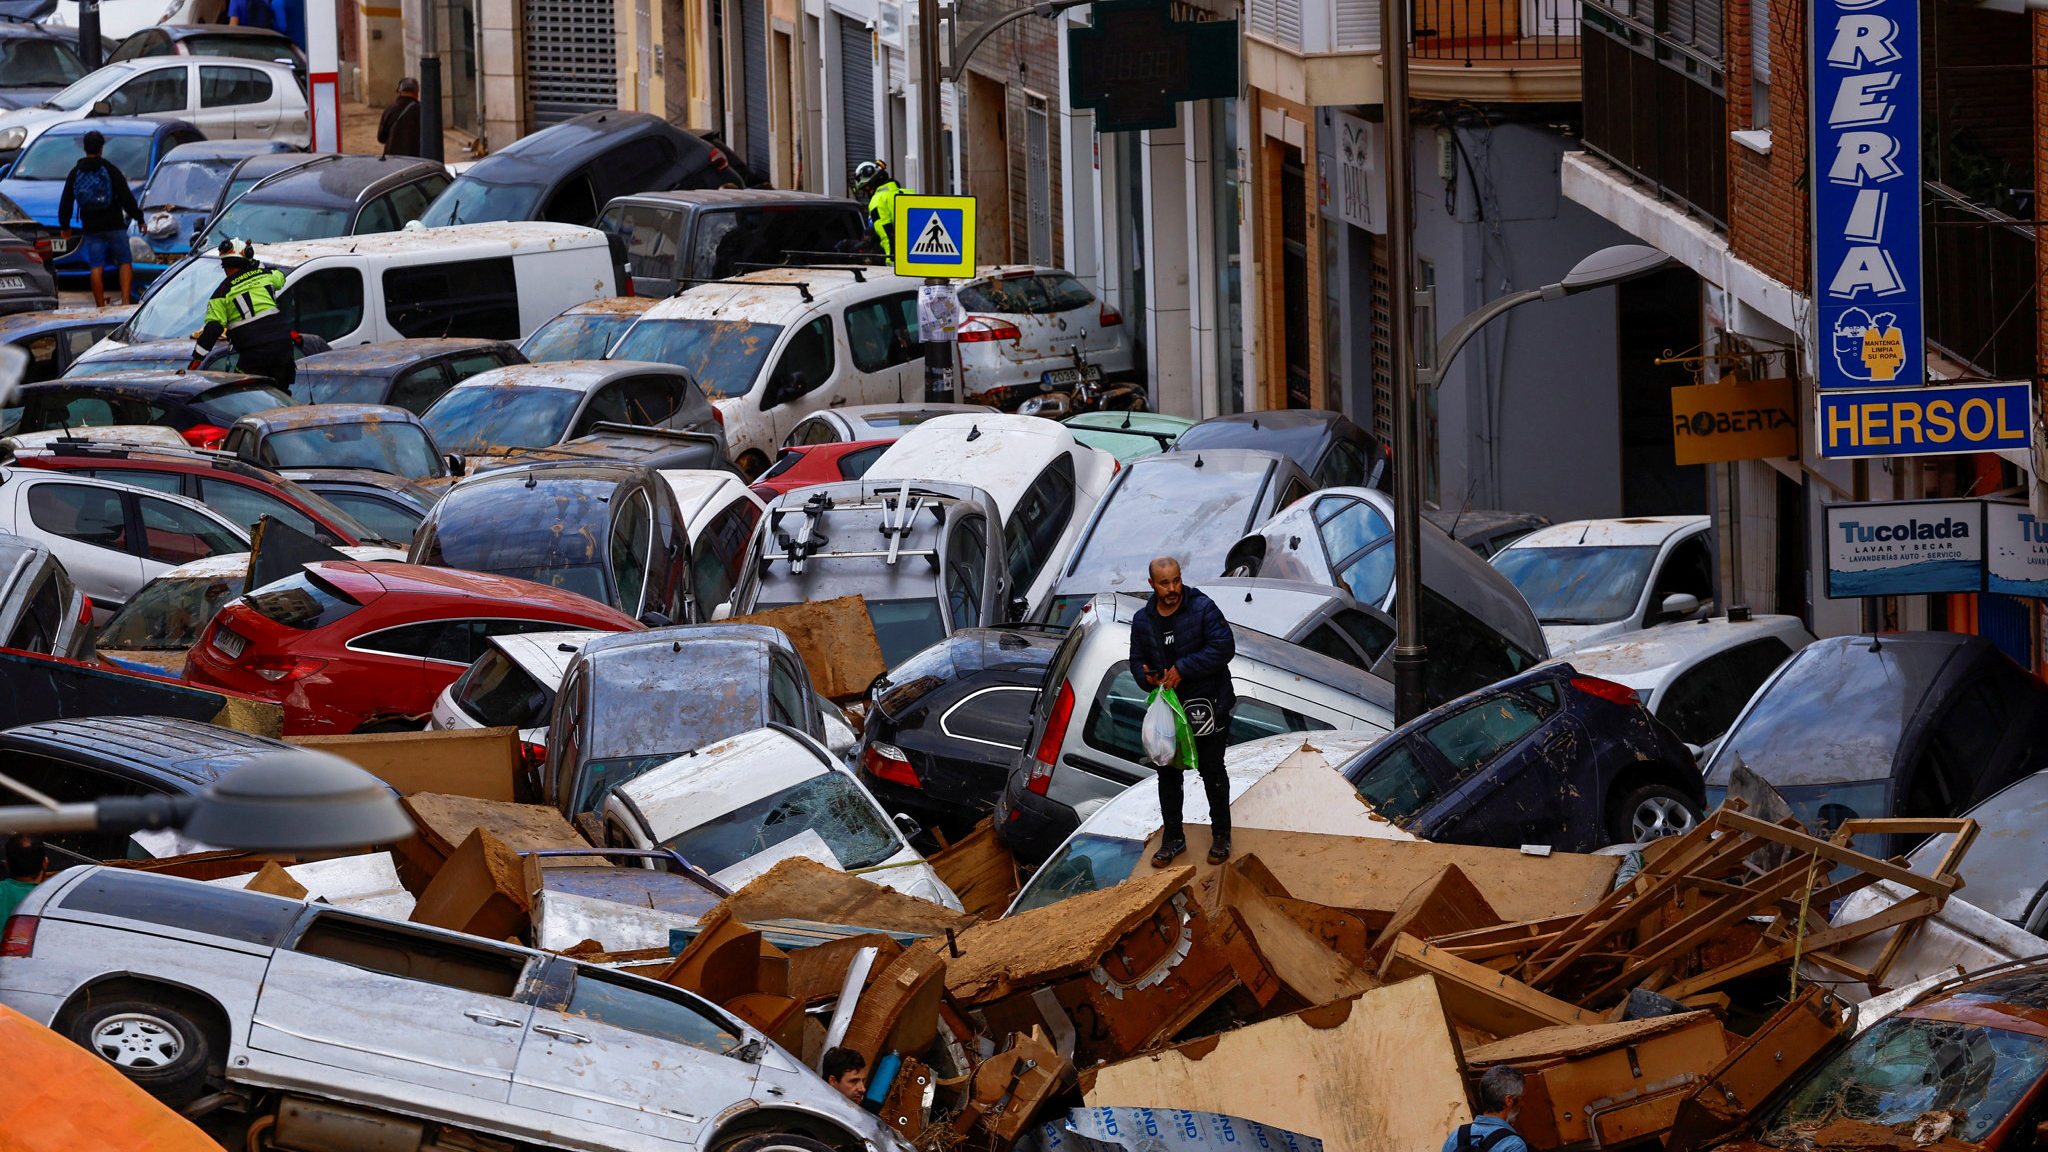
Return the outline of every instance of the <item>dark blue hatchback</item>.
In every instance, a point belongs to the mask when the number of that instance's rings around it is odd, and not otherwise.
[[[1566,663],[1545,665],[1446,703],[1399,729],[1339,769],[1377,811],[1413,833],[1433,841],[1507,847],[1544,844],[1561,851],[1587,851],[1609,844],[1649,840],[1690,830],[1704,812],[1704,782],[1689,748],[1650,714],[1630,687],[1581,674]]]

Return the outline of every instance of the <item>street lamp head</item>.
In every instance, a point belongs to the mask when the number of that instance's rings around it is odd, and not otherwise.
[[[1608,247],[1591,254],[1579,261],[1559,283],[1566,295],[1620,283],[1647,275],[1676,263],[1671,256],[1653,247],[1632,244]]]
[[[389,785],[339,755],[298,748],[256,757],[220,777],[198,796],[182,832],[191,839],[224,848],[280,852],[332,850],[395,843],[417,831]]]

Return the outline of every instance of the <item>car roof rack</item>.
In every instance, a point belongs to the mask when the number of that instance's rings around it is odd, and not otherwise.
[[[922,557],[936,571],[940,565],[937,548],[904,548],[904,543],[914,529],[917,513],[929,507],[941,523],[945,515],[938,503],[943,494],[914,488],[907,478],[893,494],[882,493],[879,502],[863,501],[848,503],[836,501],[826,492],[814,492],[801,507],[772,510],[769,530],[782,552],[761,555],[761,575],[766,576],[775,560],[787,560],[792,575],[803,575],[809,560],[829,547],[830,539],[817,531],[818,519],[831,510],[882,509],[879,529],[887,547],[875,550],[831,552],[829,559],[882,559],[891,567],[904,557]],[[781,529],[783,517],[800,514],[805,522],[794,537]]]
[[[775,286],[796,288],[801,294],[804,302],[810,303],[815,301],[807,281],[772,281],[748,282],[744,285],[738,284],[730,278],[703,278],[687,277],[676,280],[678,287],[673,295],[678,296],[689,286],[705,284],[721,284],[738,287]]]
[[[838,272],[842,271],[851,272],[856,283],[866,283],[865,274],[869,266],[850,264],[802,263],[791,262],[784,263],[734,262],[734,268],[749,270],[795,269]]]
[[[858,265],[864,267],[889,267],[889,260],[883,254],[871,252],[840,252],[797,250],[785,250],[784,255],[793,258],[800,258],[827,266],[839,266]]]

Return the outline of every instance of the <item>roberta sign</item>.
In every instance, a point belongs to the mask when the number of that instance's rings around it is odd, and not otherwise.
[[[1813,0],[1810,38],[1814,126],[1812,183],[1819,388],[1824,390],[1924,384],[1921,282],[1919,35],[1917,0]]]

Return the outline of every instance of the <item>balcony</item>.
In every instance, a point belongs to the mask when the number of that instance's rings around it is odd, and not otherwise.
[[[1636,14],[1587,3],[1582,28],[1584,145],[1588,150],[1643,182],[1658,195],[1725,231],[1727,218],[1727,123],[1723,73],[1718,65],[1719,21],[1670,19],[1677,3],[1658,3],[1654,23],[1637,22]]]
[[[1581,98],[1578,0],[1413,0],[1414,29],[1410,73],[1411,92],[1420,99],[1504,102],[1576,102]]]
[[[1247,65],[1251,85],[1311,107],[1381,103],[1381,75],[1378,63],[1380,39],[1380,0],[1245,0]]]

